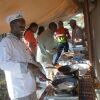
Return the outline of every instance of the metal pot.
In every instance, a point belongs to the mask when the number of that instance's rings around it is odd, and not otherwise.
[[[70,75],[77,79],[78,79],[78,71],[80,70],[76,69],[72,71],[70,65],[64,65],[66,66],[62,66],[58,68],[58,71],[63,73],[65,75]]]
[[[66,76],[64,77],[66,78],[54,79],[56,80],[52,81],[52,84],[56,89],[61,90],[65,90],[69,92],[73,90],[77,85],[78,81],[77,83],[77,79],[73,78],[73,76],[68,76],[70,75]]]

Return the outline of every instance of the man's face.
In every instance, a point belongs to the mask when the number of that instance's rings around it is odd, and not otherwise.
[[[58,24],[59,27],[63,27],[63,22],[61,21],[59,21]]]
[[[32,27],[31,29],[33,33],[36,33],[38,29],[38,27]]]
[[[70,22],[70,25],[73,30],[76,26],[76,23],[74,22]]]
[[[54,24],[51,29],[53,31],[51,32],[56,32],[57,28],[57,26],[58,25]]]
[[[14,34],[16,35],[14,36],[18,36],[16,37],[21,38],[22,37],[25,30],[25,20],[23,19],[18,19],[17,21],[16,19],[16,23],[15,21],[12,28]]]

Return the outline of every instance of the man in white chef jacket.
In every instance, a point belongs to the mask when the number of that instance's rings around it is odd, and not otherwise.
[[[0,42],[0,68],[4,71],[6,79],[7,85],[9,96],[11,99],[12,100],[37,100],[36,91],[36,85],[34,77],[36,75],[43,75],[44,78],[46,78],[41,72],[39,68],[38,69],[38,64],[34,61],[33,60],[24,43],[21,38],[22,38],[23,33],[25,29],[25,21],[22,15],[23,14],[18,13],[7,17],[7,20],[10,25],[11,30],[10,31],[6,37]]]

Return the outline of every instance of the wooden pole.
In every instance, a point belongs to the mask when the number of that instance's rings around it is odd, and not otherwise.
[[[94,65],[94,60],[93,47],[93,36],[91,26],[90,19],[89,6],[89,0],[84,0],[84,11],[83,9],[84,15],[85,27],[85,31],[87,36],[88,48],[89,59],[92,65],[90,68],[91,73],[90,71],[91,74],[91,77],[93,81],[93,86],[94,84],[95,72],[93,67]],[[94,92],[95,94],[95,91]]]
[[[87,38],[88,48],[89,59],[92,64],[93,64],[93,49],[92,45],[93,47],[92,36],[91,28],[90,19],[89,6],[89,0],[84,0],[84,4],[83,2],[84,6],[83,8],[85,9],[83,9],[84,15],[85,26],[85,30]]]

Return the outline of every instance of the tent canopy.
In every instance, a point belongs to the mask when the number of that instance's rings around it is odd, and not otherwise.
[[[27,25],[31,23],[32,22],[36,22],[40,25],[45,25],[52,21],[64,20],[70,17],[77,12],[79,7],[78,6],[76,2],[74,1],[76,0],[0,0],[0,34],[8,32],[10,30],[9,26],[6,22],[6,17],[14,13],[16,13],[20,11],[22,12],[25,18],[26,22]]]

